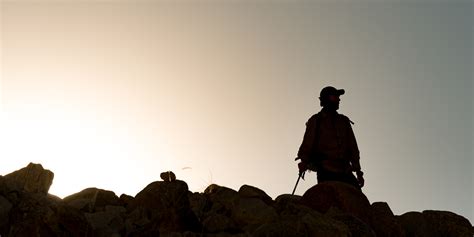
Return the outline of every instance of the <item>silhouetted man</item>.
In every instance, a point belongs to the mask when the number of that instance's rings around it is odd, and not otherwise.
[[[352,121],[347,117],[336,112],[339,108],[340,96],[346,92],[342,89],[339,89],[329,86],[322,89],[320,93],[320,105],[323,107],[321,111],[310,118],[306,124],[306,129],[303,140],[298,152],[298,158],[302,160],[298,165],[300,174],[309,169],[317,172],[317,177],[318,183],[326,181],[339,181],[348,183],[358,188],[364,187],[364,180],[359,161],[359,152],[354,134],[351,125]],[[357,178],[353,175],[353,171],[357,174]]]

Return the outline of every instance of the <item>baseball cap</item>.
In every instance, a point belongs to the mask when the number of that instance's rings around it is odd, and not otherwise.
[[[327,86],[322,89],[320,93],[320,98],[324,98],[330,95],[334,95],[339,96],[344,94],[345,92],[345,90],[343,89],[336,89],[336,88],[331,86]]]

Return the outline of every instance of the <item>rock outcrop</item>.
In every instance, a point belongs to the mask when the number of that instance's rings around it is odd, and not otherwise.
[[[28,163],[28,166],[5,176],[5,178],[14,183],[27,192],[47,194],[52,183],[54,176],[53,172],[44,169],[41,164]]]
[[[454,213],[443,211],[410,212],[395,217],[387,203],[381,202],[371,203],[361,191],[343,183],[329,181],[310,188],[302,197],[283,193],[274,200],[262,190],[245,184],[238,191],[214,184],[210,185],[203,193],[192,193],[185,182],[177,179],[173,172],[165,172],[161,174],[162,181],[152,182],[134,197],[124,194],[119,197],[112,191],[95,188],[89,188],[61,199],[47,193],[51,184],[53,175],[51,171],[44,170],[40,165],[30,164],[25,168],[0,178],[0,236],[6,237],[21,236],[66,236],[97,237],[134,236],[219,237],[223,236],[290,237],[306,236],[317,237],[333,236],[338,237],[373,237],[377,236],[398,237],[422,237],[426,236],[459,237],[472,237],[474,233],[473,227],[467,219]]]

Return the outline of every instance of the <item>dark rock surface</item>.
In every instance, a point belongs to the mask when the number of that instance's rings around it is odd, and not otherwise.
[[[161,174],[163,180],[150,183],[134,197],[124,194],[119,197],[112,191],[95,188],[89,188],[62,199],[47,193],[51,184],[53,175],[51,171],[45,170],[40,165],[30,164],[27,167],[6,176],[0,176],[0,237],[27,236],[86,236],[101,237],[130,236],[223,237],[227,236],[288,237],[306,236],[317,237],[372,237],[376,236],[393,237],[422,237],[426,236],[455,237],[472,237],[474,233],[472,225],[467,219],[452,212],[438,211],[409,212],[399,216],[395,216],[386,202],[370,203],[367,198],[361,191],[343,183],[329,182],[316,185],[310,189],[302,196],[282,194],[274,200],[262,190],[245,184],[238,191],[214,184],[210,185],[203,193],[191,193],[184,181],[177,180],[172,172],[165,172]]]
[[[342,211],[353,215],[366,223],[370,223],[371,209],[369,201],[365,195],[359,190],[350,185],[340,182],[332,181],[330,182],[325,182],[314,186],[305,192],[301,200],[304,205],[308,206],[321,213],[325,213],[332,207],[338,208]]]
[[[5,177],[9,182],[13,182],[26,192],[47,194],[52,183],[54,177],[54,173],[50,171],[43,168],[41,164],[29,163],[26,167],[6,175]]]

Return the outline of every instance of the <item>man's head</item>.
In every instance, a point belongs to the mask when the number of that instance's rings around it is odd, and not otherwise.
[[[336,110],[339,109],[339,103],[340,99],[339,97],[345,93],[344,89],[337,89],[331,86],[327,86],[321,90],[319,100],[320,98],[320,105],[325,108],[332,110]]]

